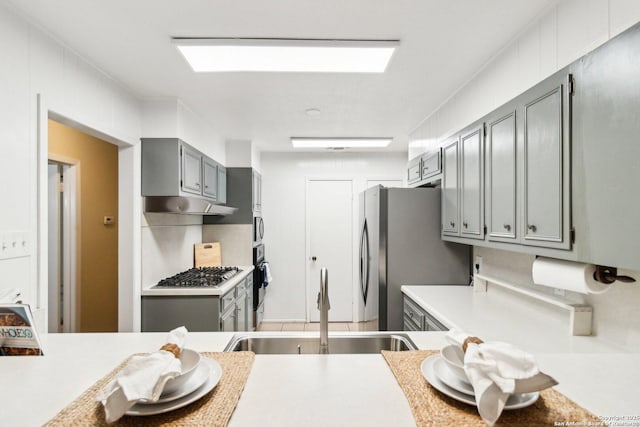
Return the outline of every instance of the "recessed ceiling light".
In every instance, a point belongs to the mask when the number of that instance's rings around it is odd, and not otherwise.
[[[391,143],[392,139],[387,137],[383,138],[353,138],[349,137],[343,138],[326,138],[304,137],[291,137],[291,142],[294,148],[381,148],[386,147]]]
[[[316,116],[321,114],[321,112],[319,109],[315,108],[310,108],[306,110],[305,109],[305,113],[309,116]]]
[[[172,38],[174,43],[195,72],[236,72],[240,71],[295,72],[374,73],[383,73],[396,48],[400,43],[396,40],[387,41],[365,40],[329,40],[307,39],[260,39],[184,38]]]

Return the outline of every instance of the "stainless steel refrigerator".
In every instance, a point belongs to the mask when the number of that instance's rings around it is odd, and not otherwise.
[[[404,285],[468,285],[470,276],[470,246],[441,241],[441,193],[439,188],[386,188],[377,185],[360,194],[360,258],[359,262],[361,317],[366,321],[378,319],[378,330],[403,330],[403,305],[400,287]]]

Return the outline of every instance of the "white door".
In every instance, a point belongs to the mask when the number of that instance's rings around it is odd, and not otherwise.
[[[307,191],[307,287],[308,319],[313,322],[319,321],[319,312],[317,308],[317,297],[320,285],[320,268],[328,268],[328,285],[330,305],[328,321],[351,322],[353,318],[353,185],[352,180],[308,180]]]

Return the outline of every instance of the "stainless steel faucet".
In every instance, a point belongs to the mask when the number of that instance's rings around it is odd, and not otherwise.
[[[320,274],[320,291],[318,294],[317,303],[318,309],[320,312],[320,345],[319,354],[329,354],[328,341],[328,312],[330,308],[330,305],[328,293],[328,272],[326,268],[322,268]]]

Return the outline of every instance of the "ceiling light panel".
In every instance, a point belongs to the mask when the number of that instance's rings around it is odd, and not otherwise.
[[[204,38],[196,39],[174,38],[174,43],[195,72],[312,72],[335,73],[384,73],[399,41],[341,40],[260,39],[216,39]]]
[[[387,147],[391,142],[393,138],[322,138],[300,137],[292,137],[291,141],[293,148],[377,148]]]

